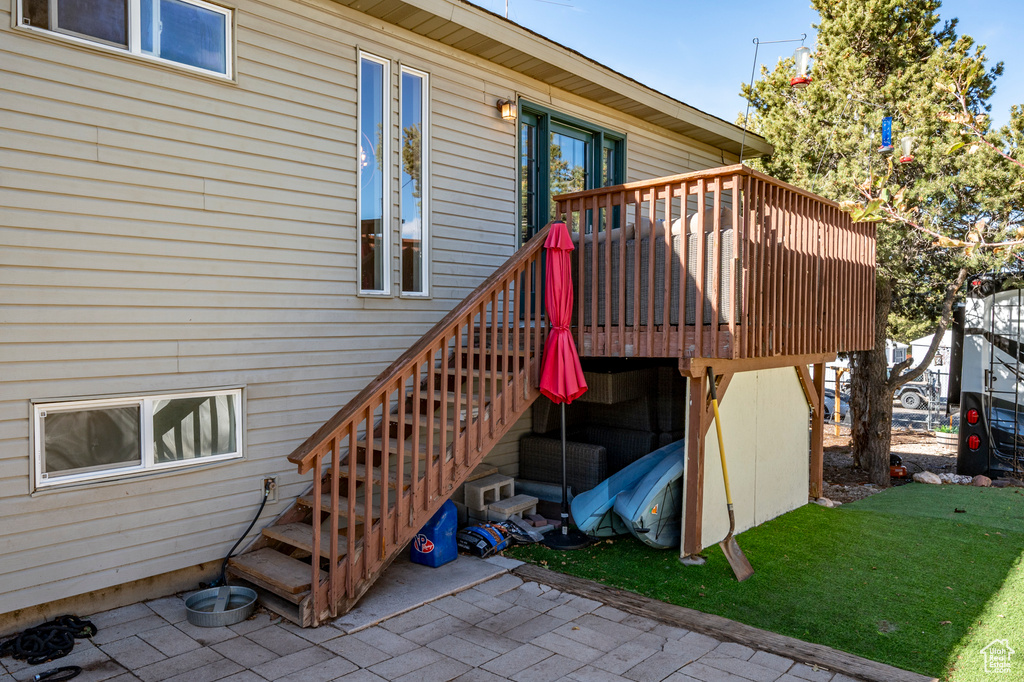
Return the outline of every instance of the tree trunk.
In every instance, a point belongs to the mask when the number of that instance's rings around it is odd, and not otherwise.
[[[879,277],[876,286],[875,348],[867,351],[858,351],[851,353],[851,375],[852,449],[855,466],[866,469],[872,483],[886,488],[890,483],[889,460],[890,454],[893,389],[887,380],[888,368],[885,350],[889,312],[891,307],[893,282]]]

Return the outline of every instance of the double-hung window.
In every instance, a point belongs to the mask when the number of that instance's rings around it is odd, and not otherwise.
[[[196,71],[232,76],[232,10],[201,0],[19,0],[19,24],[24,27],[46,31],[79,41],[124,50],[132,54],[180,65]]]
[[[40,403],[34,404],[36,489],[40,489],[87,481],[183,467],[242,457],[242,395],[240,389],[221,390],[152,396]]]
[[[428,160],[429,134],[429,78],[427,73],[403,66],[398,68],[398,110],[396,115],[391,87],[391,61],[364,52],[359,54],[358,153],[358,277],[360,294],[390,295],[394,273],[391,256],[395,235],[391,207],[397,201],[399,212],[397,223],[400,245],[400,291],[402,295],[424,296],[428,294],[429,270],[429,179]],[[400,146],[397,163],[392,158],[391,139],[397,139]]]

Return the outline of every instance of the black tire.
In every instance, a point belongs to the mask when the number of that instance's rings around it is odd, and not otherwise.
[[[923,406],[925,401],[917,392],[908,391],[903,393],[900,397],[900,401],[903,407],[907,409],[918,409]]]

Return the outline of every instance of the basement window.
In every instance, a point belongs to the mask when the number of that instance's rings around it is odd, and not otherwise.
[[[242,457],[241,435],[242,431],[241,389],[127,398],[39,403],[34,405],[36,489],[40,489],[89,481],[115,478],[127,475],[185,467]]]
[[[19,4],[19,24],[23,27],[49,32],[72,40],[126,51],[131,54],[184,66],[194,70],[230,76],[232,16],[231,10],[199,0],[21,0]]]

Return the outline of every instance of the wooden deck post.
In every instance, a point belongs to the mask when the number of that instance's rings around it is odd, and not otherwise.
[[[823,492],[823,444],[824,422],[824,393],[825,367],[824,363],[818,363],[814,365],[813,386],[817,399],[818,408],[813,413],[812,420],[809,488],[810,496],[817,498],[821,497]]]
[[[822,497],[823,483],[823,444],[824,422],[824,363],[814,363],[813,379],[807,365],[794,366],[809,406],[811,410],[811,434],[809,472],[809,495],[816,499]]]
[[[704,471],[704,441],[706,413],[705,407],[708,390],[707,379],[703,374],[689,377],[685,493],[682,546],[683,554],[689,556],[698,554],[701,550]]]

